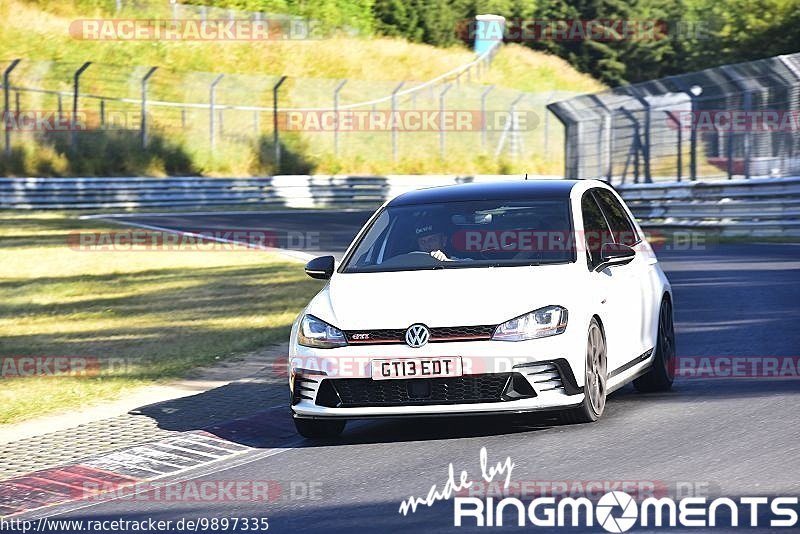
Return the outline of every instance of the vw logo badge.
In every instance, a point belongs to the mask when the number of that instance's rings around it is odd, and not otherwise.
[[[427,327],[421,324],[414,324],[407,329],[405,336],[405,340],[406,344],[413,348],[418,348],[427,344],[430,335]]]

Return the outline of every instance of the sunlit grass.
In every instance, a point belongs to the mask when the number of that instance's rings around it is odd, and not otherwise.
[[[118,230],[100,222],[78,221],[63,214],[5,213],[0,218],[0,358],[19,356],[78,356],[125,363],[97,376],[0,379],[0,424],[68,410],[96,401],[117,397],[136,387],[179,376],[188,369],[256,349],[286,339],[291,321],[321,285],[306,278],[301,266],[270,253],[248,249],[217,251],[80,251],[68,246],[70,232]]]
[[[46,2],[41,5],[15,0],[0,3],[0,60],[24,58],[11,77],[14,84],[70,91],[74,70],[86,60],[94,63],[80,78],[84,94],[130,98],[130,103],[106,101],[105,113],[139,114],[140,79],[151,65],[160,67],[148,84],[149,99],[206,103],[214,73],[227,72],[217,89],[217,103],[272,107],[272,86],[281,74],[290,77],[281,88],[280,105],[299,107],[330,107],[337,81],[347,79],[339,98],[342,105],[387,97],[400,80],[412,87],[474,60],[476,55],[465,46],[438,48],[397,39],[339,36],[327,39],[244,42],[212,42],[97,41],[74,39],[68,30],[75,19],[116,16],[72,2]],[[150,107],[150,121],[151,146],[146,157],[140,153],[136,119],[129,139],[118,132],[70,159],[61,146],[15,132],[11,141],[15,147],[14,158],[0,158],[0,174],[12,176],[127,175],[161,176],[178,174],[235,175],[362,173],[366,174],[481,173],[523,172],[551,174],[563,171],[562,127],[551,117],[549,150],[544,150],[542,123],[522,133],[524,147],[517,158],[493,157],[499,143],[496,131],[484,147],[474,133],[449,132],[446,157],[440,159],[436,135],[401,132],[399,158],[393,156],[389,131],[342,134],[340,155],[334,155],[332,135],[307,131],[287,146],[281,170],[263,156],[272,153],[272,116],[265,112],[254,118],[252,111],[226,110],[214,154],[210,149],[208,110],[191,108],[182,113],[174,108]],[[537,96],[523,102],[521,109],[543,118],[548,95],[558,100],[557,91],[574,93],[596,91],[604,87],[589,76],[576,71],[562,59],[513,43],[501,47],[490,69],[470,73],[472,84],[462,83],[447,93],[447,109],[478,110],[481,92],[491,84],[497,86],[487,101],[490,111],[506,111],[522,90]],[[438,109],[440,86],[399,99],[400,109]],[[56,110],[55,95],[22,92],[21,105],[24,109]],[[98,99],[83,98],[80,105],[87,112],[99,114]],[[142,10],[117,16],[146,18],[162,16],[166,13]],[[377,109],[389,109],[387,101],[377,105]],[[280,142],[288,143],[285,131]],[[33,63],[54,60],[56,64]],[[292,153],[296,163],[287,161]],[[268,146],[259,148],[264,138]]]

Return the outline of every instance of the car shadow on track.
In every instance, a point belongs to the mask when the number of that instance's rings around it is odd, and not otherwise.
[[[394,418],[351,421],[341,437],[331,440],[303,440],[296,434],[288,405],[284,383],[268,382],[234,383],[199,394],[142,407],[130,413],[154,419],[161,429],[181,432],[202,431],[230,441],[256,448],[329,446],[395,442],[432,441],[516,434],[546,430],[554,427],[579,428],[586,425],[566,425],[552,412],[500,415],[480,415],[444,417]],[[626,413],[665,403],[692,403],[702,399],[756,397],[799,394],[800,380],[736,379],[690,380],[682,379],[676,382],[672,392],[641,394],[629,385],[611,395],[603,421],[624,417]],[[272,408],[263,408],[267,399],[272,399]]]

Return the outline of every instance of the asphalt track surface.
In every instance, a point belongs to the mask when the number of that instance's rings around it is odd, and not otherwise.
[[[490,464],[510,457],[514,464],[513,481],[640,481],[671,490],[694,488],[695,494],[732,497],[800,495],[800,381],[796,379],[713,379],[679,379],[670,393],[639,394],[629,385],[611,396],[603,419],[592,425],[558,425],[545,416],[477,417],[445,419],[351,422],[340,440],[318,443],[296,438],[277,448],[265,437],[265,446],[239,457],[234,465],[222,463],[191,474],[201,480],[277,480],[310,483],[321,491],[317,498],[281,500],[273,503],[251,502],[182,503],[113,501],[77,509],[69,505],[33,515],[64,518],[94,518],[269,517],[270,532],[439,531],[453,529],[453,504],[446,500],[404,516],[398,513],[400,502],[411,496],[425,497],[430,487],[446,483],[449,463],[479,479],[479,450],[486,447]],[[674,288],[678,353],[682,356],[796,356],[800,347],[800,244],[730,244],[683,250],[662,249],[657,253]],[[272,213],[125,216],[124,221],[181,230],[220,229],[320,232],[319,253],[341,252],[368,215],[364,212]]]

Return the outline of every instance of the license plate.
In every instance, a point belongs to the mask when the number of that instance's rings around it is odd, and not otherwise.
[[[435,358],[408,358],[386,359],[375,359],[371,360],[372,368],[372,380],[381,380],[417,378],[453,377],[462,376],[463,372],[461,357],[439,357]]]

